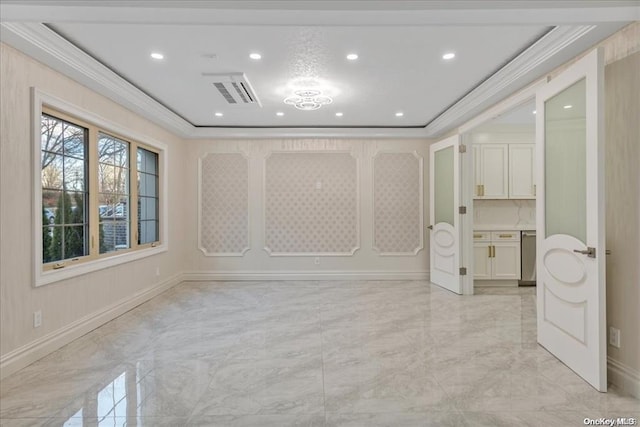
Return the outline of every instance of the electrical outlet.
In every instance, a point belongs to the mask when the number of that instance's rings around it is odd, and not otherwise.
[[[319,265],[320,263],[320,259],[319,257],[315,257],[314,259],[314,263],[315,265]]]
[[[156,267],[156,271],[155,273],[158,278],[160,275],[160,267]]]
[[[316,190],[321,190],[322,188],[322,181],[318,181],[320,180],[316,181],[315,186]]]
[[[40,310],[33,312],[33,327],[36,328],[40,327],[42,324],[42,314],[41,310]]]
[[[620,348],[621,344],[621,337],[620,330],[616,328],[610,326],[609,331],[609,344],[617,348]]]

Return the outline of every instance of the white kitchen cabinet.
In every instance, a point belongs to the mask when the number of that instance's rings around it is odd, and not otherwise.
[[[508,144],[478,144],[473,146],[474,161],[475,169],[475,177],[474,198],[479,199],[508,199]]]
[[[474,179],[474,199],[535,199],[535,144],[518,144],[496,143],[494,144],[474,144],[473,150],[475,174]]]
[[[535,199],[535,144],[508,144],[509,166],[509,199]]]
[[[473,248],[474,260],[474,279],[492,279],[492,257],[491,259],[492,250],[490,238],[490,232],[474,232],[474,244]]]
[[[474,231],[474,279],[479,280],[508,280],[515,281],[519,280],[521,275],[520,262],[520,231]]]

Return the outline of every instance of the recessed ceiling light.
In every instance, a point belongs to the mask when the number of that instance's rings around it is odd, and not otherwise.
[[[405,114],[402,112],[396,112],[395,115],[397,117],[401,117]]]
[[[250,58],[254,60],[258,60],[262,58],[261,54],[257,53],[251,53],[249,56]]]
[[[533,109],[532,114],[536,114],[536,112],[538,111],[534,110]]]
[[[343,115],[343,113],[341,112],[337,112],[334,114],[338,117],[342,117]]]
[[[277,112],[276,115],[279,116],[284,116],[284,112]]]
[[[353,60],[357,60],[358,59],[358,55],[354,53],[351,53],[346,56],[347,59],[353,61]]]
[[[572,105],[566,105],[562,108],[567,109],[571,109],[572,107]]]
[[[164,55],[162,53],[156,52],[152,52],[150,55],[152,59],[160,60],[164,59]]]
[[[215,115],[217,117],[222,117],[223,115],[224,114],[220,112],[216,112]]]
[[[450,60],[456,57],[455,53],[451,52],[449,52],[444,54],[443,54],[442,58],[445,60]]]

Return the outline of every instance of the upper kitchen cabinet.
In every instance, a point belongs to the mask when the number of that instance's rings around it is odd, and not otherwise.
[[[526,144],[488,143],[486,144],[475,144],[473,148],[475,175],[474,199],[535,199],[535,144]]]
[[[535,144],[509,144],[509,199],[535,199]]]
[[[475,177],[474,198],[479,199],[508,199],[508,144],[478,144],[473,146],[473,150],[475,170]]]

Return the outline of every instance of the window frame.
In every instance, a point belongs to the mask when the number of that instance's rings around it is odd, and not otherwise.
[[[168,251],[168,201],[164,191],[168,182],[167,164],[168,158],[168,146],[146,135],[133,131],[95,114],[32,87],[32,153],[33,191],[32,230],[34,286],[37,287],[151,256]],[[43,113],[89,129],[88,144],[88,189],[89,255],[43,264],[42,242],[43,236],[42,212],[41,157],[41,118]],[[124,250],[99,254],[98,172],[97,141],[98,131],[121,139],[129,143],[129,195],[130,247]],[[137,208],[137,167],[131,167],[135,162],[138,147],[154,152],[158,155],[158,191],[159,203],[158,210],[159,230],[158,241],[137,245],[137,209],[131,209],[132,200]]]
[[[136,165],[134,170],[136,178],[136,200],[134,201],[136,208],[136,226],[139,227],[141,220],[138,214],[138,202],[140,198],[140,193],[137,188],[138,184],[137,180],[138,178],[138,174],[143,173],[150,175],[148,172],[139,172],[137,165],[137,150],[142,149],[154,153],[158,156],[157,160],[156,173],[158,185],[157,190],[157,195],[155,198],[158,204],[157,211],[158,216],[157,220],[158,224],[158,238],[161,239],[161,232],[162,222],[160,219],[160,213],[162,208],[161,201],[161,173],[160,164],[161,158],[159,153],[151,147],[139,143],[136,148]],[[136,243],[139,248],[148,247],[155,247],[156,242],[139,243],[140,237],[140,230],[138,227],[135,239]],[[150,198],[150,196],[142,196],[145,197]],[[148,221],[147,219],[142,221]]]

